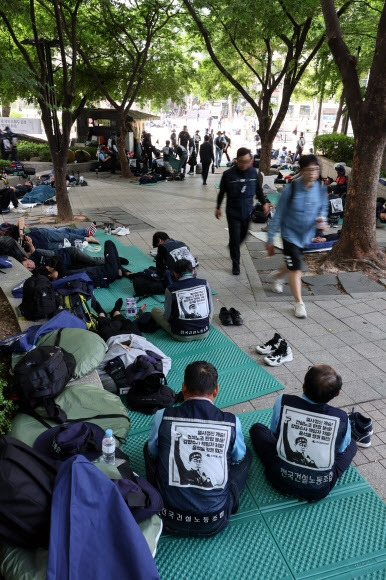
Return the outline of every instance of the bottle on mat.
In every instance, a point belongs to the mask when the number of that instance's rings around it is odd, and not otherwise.
[[[115,438],[111,429],[107,429],[105,432],[105,435],[102,441],[102,452],[103,460],[106,464],[110,464],[115,465]]]

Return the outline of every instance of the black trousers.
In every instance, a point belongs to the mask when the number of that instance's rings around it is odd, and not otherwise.
[[[136,323],[126,318],[120,314],[111,318],[99,316],[98,319],[98,328],[97,333],[102,339],[106,341],[113,336],[124,334],[134,334],[141,335],[141,334]]]
[[[0,195],[0,207],[1,211],[7,209],[11,201],[12,201],[13,204],[15,208],[18,207],[18,200],[15,191],[9,188],[6,188]]]
[[[202,163],[202,175],[203,183],[206,183],[209,171],[209,169],[211,164],[210,162],[208,163]]]
[[[250,219],[249,217],[244,219],[238,219],[228,214],[226,215],[227,219],[229,232],[229,246],[230,256],[234,267],[239,267],[240,263],[240,245],[244,240],[248,232],[249,227]]]

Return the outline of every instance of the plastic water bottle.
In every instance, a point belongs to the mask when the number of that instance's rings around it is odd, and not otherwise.
[[[128,317],[132,317],[136,316],[137,312],[137,307],[136,303],[135,298],[131,297],[127,297],[129,298],[126,298],[126,309],[125,309],[127,318]]]
[[[105,436],[102,441],[102,453],[103,461],[107,464],[115,465],[115,449],[116,445],[115,442],[115,438],[111,429],[107,429],[105,432]]]

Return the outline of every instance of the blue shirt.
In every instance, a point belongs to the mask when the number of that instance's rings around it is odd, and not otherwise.
[[[268,242],[273,243],[274,236],[280,229],[282,238],[301,248],[306,247],[311,241],[315,233],[315,219],[320,216],[326,217],[328,213],[328,198],[325,190],[318,181],[313,182],[310,189],[305,188],[301,177],[285,187],[281,193],[274,217],[269,223],[268,234]],[[294,195],[292,195],[292,188],[294,188]]]
[[[282,395],[279,395],[276,399],[274,404],[271,421],[270,428],[271,432],[274,433],[277,431],[281,410]],[[351,426],[348,420],[347,430],[344,438],[339,446],[338,451],[340,453],[344,452],[346,448],[347,448],[351,441]],[[307,397],[303,393],[302,398],[309,403],[316,404],[316,403]]]

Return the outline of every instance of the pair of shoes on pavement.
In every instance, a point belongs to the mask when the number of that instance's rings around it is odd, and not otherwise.
[[[358,412],[354,412],[354,407],[351,412],[348,416],[350,422],[351,428],[351,436],[356,442],[358,447],[371,447],[371,436],[373,433],[373,428],[371,419],[364,416]]]
[[[228,310],[226,307],[222,307],[219,314],[219,318],[222,324],[226,326],[235,325],[239,326],[243,324],[243,320],[241,317],[240,312],[236,310],[232,307]]]
[[[111,231],[111,233],[117,235],[122,236],[130,234],[130,232],[129,228],[121,227],[117,227],[117,228]]]
[[[279,366],[285,363],[293,360],[293,356],[291,348],[287,344],[284,338],[279,334],[275,333],[273,338],[268,341],[264,344],[256,347],[256,351],[260,354],[265,354],[264,360],[268,366]]]

